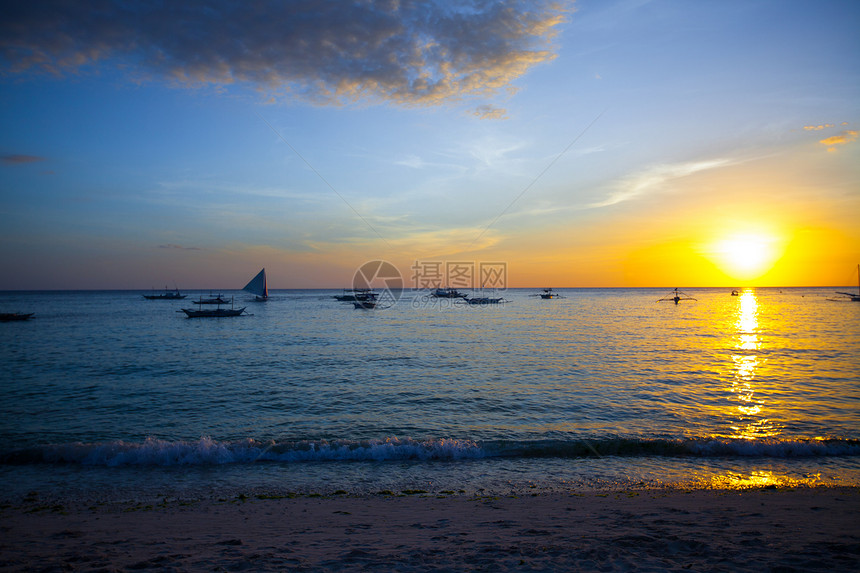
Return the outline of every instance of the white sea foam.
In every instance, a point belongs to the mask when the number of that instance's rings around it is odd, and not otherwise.
[[[860,456],[860,442],[853,440],[727,440],[705,439],[683,440],[648,440],[615,438],[560,441],[537,441],[480,443],[472,440],[440,439],[419,440],[393,437],[375,440],[328,440],[285,442],[263,442],[251,439],[236,441],[217,441],[207,436],[195,441],[172,441],[150,438],[142,442],[117,441],[88,444],[78,443],[51,445],[4,453],[0,459],[7,463],[70,463],[91,466],[169,466],[243,464],[258,462],[294,463],[328,461],[393,461],[397,460],[446,461],[487,458],[556,458],[678,456],[709,457],[807,458],[837,456]]]

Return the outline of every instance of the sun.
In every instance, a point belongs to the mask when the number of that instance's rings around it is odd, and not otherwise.
[[[709,250],[715,263],[727,274],[738,280],[750,280],[760,277],[770,270],[779,256],[779,242],[775,237],[763,232],[745,232],[741,233],[734,233],[717,240]]]

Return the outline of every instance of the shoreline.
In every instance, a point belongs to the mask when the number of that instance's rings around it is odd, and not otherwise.
[[[347,494],[240,495],[202,499],[166,498],[156,503],[43,500],[33,493],[19,502],[0,506],[0,570],[65,569],[170,569],[184,571],[223,569],[345,571],[419,571],[436,570],[551,571],[555,570],[654,571],[677,570],[710,571],[811,571],[860,570],[860,487],[816,487],[812,488],[716,489],[680,490],[655,489],[528,494],[519,496],[479,496],[447,492],[439,494],[414,491],[356,496]]]

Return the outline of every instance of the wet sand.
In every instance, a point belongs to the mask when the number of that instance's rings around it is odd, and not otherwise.
[[[571,494],[549,493],[512,497],[479,497],[452,494],[436,495],[414,492],[399,495],[282,497],[261,495],[199,500],[166,499],[155,502],[94,503],[45,501],[34,495],[0,508],[0,571],[63,570],[149,570],[201,571],[224,570],[273,571],[610,571],[860,571],[860,488],[800,488],[786,489],[668,491],[658,490]]]

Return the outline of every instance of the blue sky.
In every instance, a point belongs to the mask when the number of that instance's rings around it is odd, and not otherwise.
[[[85,7],[50,1],[6,5],[0,35],[0,289],[111,288],[239,288],[265,265],[273,288],[347,287],[356,268],[369,259],[391,260],[406,275],[414,261],[505,261],[512,286],[846,285],[860,257],[860,169],[857,135],[860,118],[860,2],[703,2],[657,1],[499,2],[437,3],[341,2],[191,2],[179,4],[98,2]],[[738,258],[759,248],[762,256],[743,271]]]

